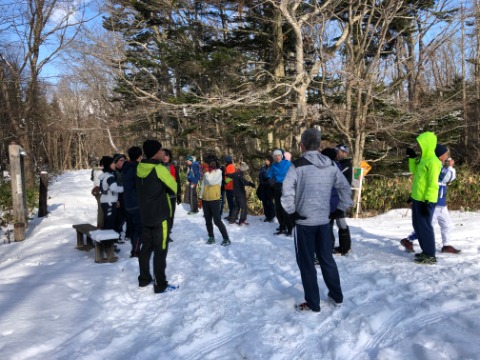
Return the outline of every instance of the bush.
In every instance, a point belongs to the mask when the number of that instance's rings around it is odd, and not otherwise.
[[[412,183],[412,176],[400,176],[392,178],[380,177],[371,177],[367,176],[364,180],[362,192],[362,212],[363,216],[380,214],[392,209],[409,207],[407,200],[410,194]],[[478,186],[480,183],[480,175],[473,172],[466,168],[457,167],[457,178],[452,184],[448,186],[447,200],[447,204],[450,210],[462,210],[475,211],[480,209],[480,192],[478,192]]]
[[[0,225],[4,226],[9,223],[13,220],[11,213],[13,209],[12,199],[11,186],[10,182],[4,182],[0,184]],[[27,189],[26,194],[26,201],[29,214],[38,206],[38,200],[39,196],[38,189],[35,187]]]

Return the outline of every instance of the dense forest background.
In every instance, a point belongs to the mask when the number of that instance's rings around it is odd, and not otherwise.
[[[265,154],[279,146],[297,155],[299,136],[305,128],[315,126],[321,128],[324,147],[344,142],[351,147],[354,164],[366,159],[373,167],[371,175],[392,177],[408,169],[404,157],[405,148],[415,145],[415,137],[424,130],[435,131],[440,142],[448,146],[457,164],[472,170],[480,168],[480,2],[471,0],[247,0],[239,1],[217,0],[3,0],[0,5],[0,155],[2,169],[8,168],[8,144],[15,140],[29,155],[25,158],[27,185],[33,186],[36,174],[43,170],[53,172],[90,167],[93,160],[107,154],[126,151],[131,145],[141,145],[146,138],[155,138],[171,149],[179,162],[188,153],[200,159],[208,153],[232,154],[236,160],[244,160],[257,170]]]

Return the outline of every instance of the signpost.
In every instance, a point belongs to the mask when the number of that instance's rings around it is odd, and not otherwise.
[[[361,160],[360,167],[354,167],[353,170],[352,189],[357,191],[357,199],[355,203],[356,207],[355,217],[357,220],[360,209],[361,203],[361,197],[363,181],[363,177],[371,170],[371,166],[366,162]]]
[[[25,240],[25,229],[27,225],[27,216],[26,197],[25,180],[23,168],[23,157],[27,155],[18,144],[12,142],[9,147],[10,174],[12,191],[13,211],[14,231],[14,241],[21,241]]]

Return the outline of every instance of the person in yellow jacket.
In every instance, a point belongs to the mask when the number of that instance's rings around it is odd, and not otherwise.
[[[419,159],[412,148],[407,149],[407,155],[409,158],[409,168],[413,175],[413,180],[411,196],[412,204],[412,223],[414,230],[417,235],[422,252],[415,255],[415,262],[421,264],[432,264],[436,263],[435,250],[435,236],[432,224],[432,219],[434,211],[438,198],[438,180],[442,167],[442,163],[435,154],[435,150],[437,143],[437,136],[433,133],[428,131],[419,135],[416,139],[421,149],[421,155]]]
[[[209,166],[208,171],[204,175],[200,191],[200,198],[202,201],[203,209],[208,236],[207,244],[214,244],[215,242],[212,220],[220,231],[223,238],[221,245],[223,246],[227,246],[231,243],[225,226],[221,219],[220,207],[221,201],[222,172],[219,168],[218,159],[213,155],[211,155],[206,158],[206,162]]]

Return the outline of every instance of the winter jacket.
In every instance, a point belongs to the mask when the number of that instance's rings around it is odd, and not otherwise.
[[[116,203],[118,200],[118,194],[124,191],[123,187],[118,185],[116,177],[113,172],[103,172],[99,177],[101,184],[101,188],[102,194],[100,198],[100,203]]]
[[[339,198],[337,209],[345,211],[354,204],[351,199],[351,190],[350,185],[345,177],[334,162],[331,159],[317,151],[307,151],[298,159],[292,163],[283,182],[283,193],[281,199],[281,203],[285,211],[290,215],[296,211],[299,215],[307,217],[305,220],[297,220],[297,224],[308,226],[314,226],[323,225],[329,223],[330,205],[330,200],[333,186],[337,190]]]
[[[227,163],[227,164],[225,168],[225,174],[224,183],[225,181],[224,189],[227,190],[233,190],[234,186],[234,184],[232,178],[229,178],[228,175],[231,174],[235,173],[236,170],[234,164],[232,163]]]
[[[274,183],[283,183],[283,182],[288,171],[290,167],[291,163],[290,161],[283,159],[279,162],[273,162],[273,163],[270,167],[268,173],[268,178],[272,179]]]
[[[175,180],[166,167],[161,162],[151,159],[147,159],[138,164],[137,169],[137,173],[136,184],[138,195],[140,211],[143,225],[149,227],[154,227],[158,226],[164,221],[172,216],[172,209],[169,197],[170,194],[176,194],[177,185]]]
[[[163,163],[163,164],[175,179],[175,180],[177,184],[177,191],[176,196],[181,196],[181,182],[178,167],[170,163]],[[171,195],[170,197],[175,197],[175,195]]]
[[[194,161],[189,167],[188,165],[187,180],[188,182],[193,184],[197,184],[199,181],[201,176],[200,169],[200,165],[198,162]]]
[[[420,160],[416,159],[409,159],[409,164],[410,170],[413,174],[413,181],[411,198],[417,201],[424,202],[436,203],[438,199],[438,192],[439,188],[438,181],[442,166],[441,162],[436,155],[434,151],[437,143],[437,138],[433,132],[424,132],[417,137],[417,141],[419,144],[422,152]]]
[[[93,183],[94,187],[99,187],[100,185],[100,175],[104,173],[103,172],[102,169],[100,169],[96,168],[98,169],[93,169],[92,172]]]
[[[221,196],[222,173],[221,169],[215,169],[215,170],[207,172],[204,175],[200,192],[200,198],[206,201],[211,201],[220,200]]]
[[[128,211],[132,211],[138,209],[138,196],[136,188],[136,174],[138,163],[133,161],[125,161],[122,168],[122,175],[124,191],[124,195],[125,209]]]
[[[442,168],[439,178],[439,185],[438,200],[436,204],[436,206],[446,206],[447,186],[450,183],[456,178],[456,173],[453,168],[449,166],[446,166]]]
[[[339,201],[339,196],[337,191],[334,186],[332,189],[330,201],[330,213],[334,212],[337,208]],[[334,162],[340,170],[342,170],[341,165],[338,161],[334,161]],[[342,172],[344,175],[346,174]]]
[[[351,159],[345,158],[339,161],[338,161],[341,170],[344,175],[349,183],[350,185],[352,181],[353,169]]]
[[[232,174],[228,174],[227,177],[232,179],[234,184],[233,187],[233,193],[234,197],[246,197],[246,193],[245,186],[248,186],[255,187],[255,184],[249,181],[244,178],[244,173],[241,171],[236,171],[236,172]]]
[[[273,197],[273,189],[270,183],[268,176],[268,172],[270,168],[265,165],[260,169],[258,177],[259,181],[259,186],[257,191],[257,195],[259,199],[263,201],[265,200],[272,199]]]

